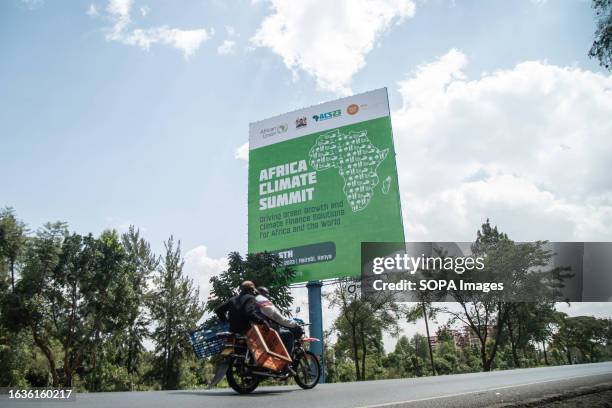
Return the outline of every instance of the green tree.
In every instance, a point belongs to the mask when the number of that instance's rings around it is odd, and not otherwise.
[[[338,382],[336,365],[336,360],[334,352],[334,348],[330,340],[331,332],[330,330],[325,330],[323,335],[324,353],[324,358],[325,364],[324,368],[326,381],[330,383]]]
[[[460,313],[450,308],[445,309],[453,318],[470,327],[478,339],[483,371],[490,371],[493,367],[498,347],[502,344],[504,331],[514,303],[508,301],[510,294],[517,296],[546,299],[552,292],[553,285],[559,283],[553,279],[549,282],[550,275],[562,280],[562,273],[542,274],[540,269],[548,264],[553,252],[544,249],[545,242],[538,241],[533,243],[517,244],[510,240],[506,234],[501,232],[487,220],[477,233],[477,238],[472,247],[472,256],[484,258],[485,269],[478,274],[485,277],[488,282],[502,282],[508,290],[500,293],[493,291],[486,293],[480,291],[452,290],[448,292],[461,308]],[[540,293],[531,293],[537,289]],[[551,288],[550,293],[544,291]]]
[[[332,307],[338,307],[340,314],[334,323],[334,327],[338,332],[338,342],[350,350],[354,366],[356,379],[360,381],[366,380],[367,353],[379,353],[382,347],[382,332],[387,331],[397,335],[399,331],[399,320],[405,312],[405,308],[394,300],[389,293],[380,292],[365,299],[360,298],[359,291],[349,292],[348,287],[353,283],[348,278],[339,281],[333,291],[327,295]]]
[[[411,340],[412,345],[415,351],[413,361],[413,367],[415,374],[417,377],[429,375],[430,374],[428,361],[429,355],[429,346],[427,337],[424,336],[418,333],[416,333]]]
[[[596,29],[594,41],[589,51],[589,56],[598,60],[601,66],[609,70],[612,70],[612,0],[593,0],[592,7],[595,11],[596,17]]]
[[[211,296],[206,305],[206,310],[211,312],[218,306],[233,296],[241,283],[246,280],[253,281],[256,286],[266,286],[269,290],[269,298],[284,314],[289,315],[291,305],[293,301],[289,286],[295,275],[295,270],[291,267],[284,266],[282,260],[277,255],[265,252],[254,254],[247,254],[245,259],[238,252],[233,252],[228,255],[228,269],[210,279],[211,289]]]
[[[18,278],[18,271],[22,268],[23,252],[27,243],[27,231],[23,222],[17,219],[12,208],[8,207],[0,210],[0,386],[17,386],[26,387],[33,382],[37,386],[47,386],[47,370],[43,366],[43,373],[40,372],[40,366],[36,360],[36,351],[30,335],[24,331],[14,330],[15,320],[23,317],[19,312],[19,299],[15,292],[15,283]]]
[[[126,255],[125,265],[132,302],[128,305],[129,309],[126,329],[120,334],[120,348],[127,373],[130,377],[131,389],[134,382],[133,377],[138,374],[138,368],[142,361],[142,357],[145,350],[144,341],[148,334],[149,321],[146,315],[145,310],[148,291],[147,286],[151,276],[158,266],[159,260],[152,252],[149,243],[140,236],[140,232],[131,225],[128,232],[124,233],[121,238],[123,247]]]
[[[558,322],[558,330],[552,335],[552,344],[556,352],[560,353],[565,357],[568,364],[573,364],[571,350],[576,340],[575,328],[572,324],[567,322],[567,314],[560,312],[557,314]]]
[[[491,292],[487,293],[476,291],[471,292],[465,291],[448,291],[461,307],[462,312],[456,312],[450,309],[444,309],[453,317],[453,321],[458,320],[469,327],[478,338],[483,370],[490,371],[501,339],[502,330],[507,318],[507,306]],[[472,247],[473,257],[482,256],[489,260],[500,258],[499,253],[502,249],[508,249],[511,242],[505,233],[499,232],[497,228],[491,226],[488,219],[477,233],[477,238]],[[492,265],[488,265],[490,270]],[[492,327],[496,329],[492,332]],[[489,338],[493,335],[493,339]]]
[[[72,386],[74,372],[83,366],[84,360],[95,354],[103,335],[120,328],[124,317],[124,305],[129,299],[129,294],[125,289],[125,277],[123,273],[122,264],[124,254],[117,235],[114,231],[104,231],[98,240],[91,235],[69,234],[64,223],[48,224],[31,239],[26,251],[22,277],[15,290],[17,308],[12,309],[16,316],[12,320],[13,330],[29,327],[35,343],[47,359],[54,386],[59,386],[61,376],[63,386]]]
[[[610,339],[607,336],[609,321],[604,319],[600,319],[590,316],[577,316],[575,317],[566,317],[562,319],[558,332],[553,335],[553,343],[557,347],[565,352],[569,364],[573,364],[574,358],[587,362],[597,362],[602,347],[609,343]],[[574,349],[580,352],[580,356],[572,356],[572,349]]]
[[[26,227],[24,223],[16,218],[14,210],[10,207],[6,207],[0,210],[0,260],[5,261],[7,265],[10,274],[11,290],[15,291],[15,280],[16,268],[19,258],[23,251],[26,241]]]
[[[3,304],[3,316],[6,320],[6,324],[13,333],[17,333],[26,328],[30,330],[35,343],[47,360],[53,386],[58,386],[60,382],[57,367],[58,362],[53,345],[54,339],[51,333],[55,331],[54,322],[49,306],[53,303],[53,275],[59,263],[63,241],[68,232],[64,223],[47,224],[43,229],[38,231],[36,236],[31,239],[26,249],[22,279],[17,285],[13,296]]]
[[[425,325],[427,341],[427,347],[429,355],[429,361],[432,374],[436,376],[436,366],[434,360],[434,355],[431,343],[431,335],[429,325],[429,320],[435,318],[440,309],[432,305],[432,299],[433,297],[431,292],[423,291],[416,292],[419,299],[419,302],[414,307],[410,308],[406,316],[408,322],[413,322],[421,318],[423,318]]]
[[[438,329],[436,336],[437,344],[435,352],[435,359],[436,371],[443,375],[448,374],[453,374],[461,372],[459,365],[460,365],[459,352],[455,346],[452,336],[447,327],[442,327]]]
[[[32,236],[26,237],[25,224],[17,220],[12,209],[1,210],[0,231],[0,386],[72,386],[80,390],[97,391],[116,391],[132,389],[181,388],[202,385],[212,369],[211,365],[195,360],[184,333],[194,327],[201,314],[197,293],[182,273],[182,260],[179,249],[169,240],[163,266],[153,254],[149,245],[132,226],[121,238],[115,231],[105,231],[99,237],[70,233],[65,223],[47,224]],[[155,352],[146,350],[143,345],[147,337],[153,338],[156,347]],[[149,324],[157,329],[149,335]],[[150,275],[157,271],[154,282]]]
[[[554,302],[543,300],[535,302],[510,303],[508,306],[508,317],[506,323],[506,333],[510,346],[514,367],[522,367],[521,357],[518,353],[522,351],[524,356],[532,343],[542,343],[545,359],[547,360],[545,341],[550,337],[551,324],[556,321]]]
[[[155,345],[154,373],[159,380],[163,389],[177,389],[185,382],[184,367],[192,353],[186,334],[195,328],[203,313],[199,300],[199,290],[193,287],[193,282],[183,274],[184,261],[181,254],[180,243],[176,244],[171,236],[165,244],[166,251],[153,280],[154,288],[151,294],[149,306],[152,318],[156,321],[156,326],[151,335]]]
[[[410,339],[405,336],[400,336],[393,351],[387,355],[386,366],[389,371],[389,378],[404,378],[416,376],[414,364],[415,350],[410,341]]]
[[[126,266],[126,254],[116,231],[104,231],[96,241],[96,255],[92,273],[92,281],[86,283],[84,295],[101,314],[93,319],[92,342],[91,349],[87,356],[91,363],[91,370],[90,383],[93,390],[102,390],[103,384],[98,376],[99,372],[98,360],[101,364],[107,364],[106,357],[103,353],[105,343],[119,333],[126,329],[129,323],[130,307],[136,300],[136,295],[133,291],[130,283],[129,272]]]
[[[542,351],[545,365],[550,365],[547,348],[552,339],[552,335],[559,322],[559,312],[556,311],[554,303],[544,302],[537,312],[536,318],[537,322],[533,330],[532,337],[534,342],[542,345]]]

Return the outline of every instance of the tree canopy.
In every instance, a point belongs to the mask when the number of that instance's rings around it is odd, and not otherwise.
[[[589,51],[589,56],[598,60],[601,66],[609,70],[612,70],[612,0],[593,0],[592,7],[594,9],[596,17],[596,28],[594,41]]]

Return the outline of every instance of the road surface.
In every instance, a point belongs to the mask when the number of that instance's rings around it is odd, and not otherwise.
[[[606,383],[612,385],[612,362],[602,363],[525,369],[406,379],[318,385],[314,390],[302,390],[297,387],[261,387],[249,396],[241,396],[228,389],[175,391],[128,392],[77,394],[75,402],[47,403],[8,400],[5,395],[0,397],[0,407],[40,407],[44,405],[54,408],[71,407],[100,408],[104,407],[155,408],[159,407],[180,408],[215,408],[219,407],[246,408],[260,407],[269,408],[356,408],[443,407],[480,407],[541,397],[582,387]]]

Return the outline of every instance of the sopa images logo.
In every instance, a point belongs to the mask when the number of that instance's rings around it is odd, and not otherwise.
[[[320,122],[318,121],[328,120],[333,118],[340,117],[342,113],[340,109],[336,110],[322,113],[317,115],[313,115],[312,117],[315,121]]]

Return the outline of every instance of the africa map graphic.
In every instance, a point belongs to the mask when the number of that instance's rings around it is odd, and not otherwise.
[[[377,168],[386,157],[389,149],[379,149],[367,138],[367,131],[351,131],[346,134],[338,130],[334,130],[318,137],[315,144],[309,152],[309,163],[316,171],[321,171],[336,167],[344,182],[343,190],[353,212],[360,211],[367,207],[374,194],[374,190],[379,182]],[[385,180],[383,192],[388,193],[390,180]]]

